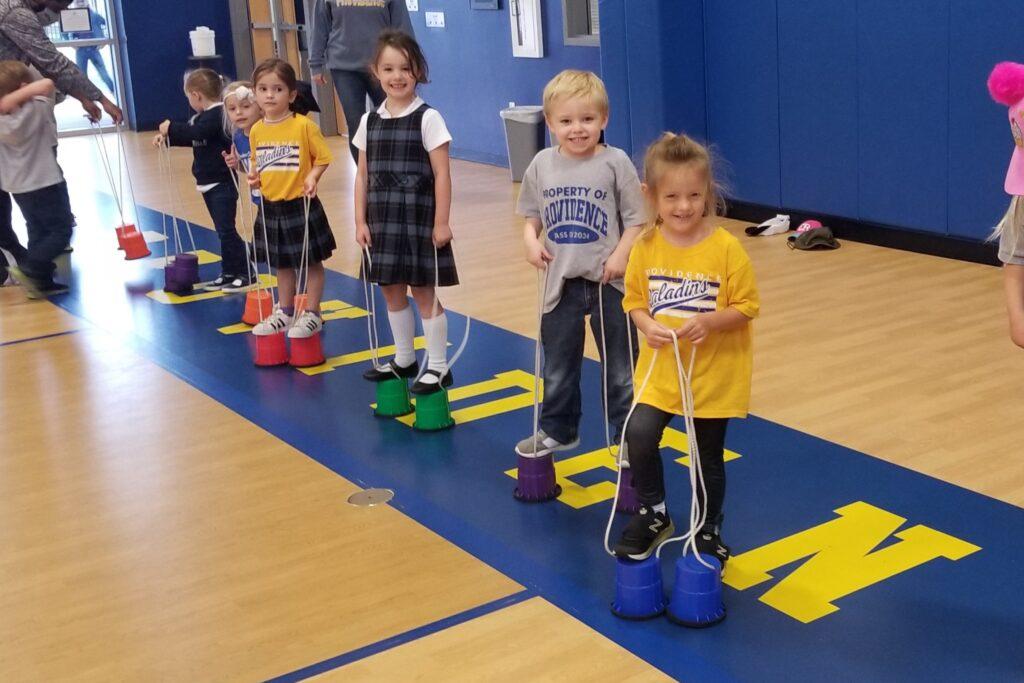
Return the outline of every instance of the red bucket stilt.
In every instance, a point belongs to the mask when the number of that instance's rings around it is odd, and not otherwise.
[[[254,326],[271,315],[273,306],[270,292],[266,290],[254,290],[247,293],[244,311],[241,319],[243,323]]]
[[[288,363],[288,353],[284,331],[276,334],[264,336],[260,336],[254,335],[256,347],[254,363],[258,366],[265,367],[283,365]]]
[[[151,253],[142,234],[137,231],[127,234],[122,245],[125,253],[125,260],[134,260],[150,256]]]
[[[115,228],[118,242],[118,250],[125,250],[125,243],[131,234],[138,233],[136,226],[132,224],[126,224]]]
[[[325,359],[322,347],[320,332],[318,332],[307,338],[292,338],[289,340],[290,344],[290,352],[289,363],[294,367],[310,367],[323,364]]]

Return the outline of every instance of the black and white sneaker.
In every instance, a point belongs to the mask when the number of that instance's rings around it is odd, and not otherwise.
[[[240,275],[238,276],[231,276],[231,279],[223,285],[222,290],[227,293],[242,292],[247,291],[253,287],[255,283],[255,277],[251,277],[248,275]]]
[[[642,560],[646,559],[655,552],[658,546],[671,536],[674,530],[674,526],[667,514],[655,511],[645,506],[629,521],[623,531],[619,541],[613,550],[617,556],[637,560]]]
[[[716,557],[719,561],[723,570],[730,556],[730,548],[723,543],[721,539],[719,529],[714,526],[705,526],[697,535],[695,542],[698,552]]]
[[[382,382],[396,377],[405,379],[418,377],[419,371],[418,363],[414,360],[410,366],[400,366],[392,359],[383,365],[371,368],[363,373],[363,378],[372,382]]]
[[[205,291],[219,291],[224,288],[224,286],[232,280],[234,276],[227,274],[222,274],[214,280],[205,284],[202,289]]]
[[[422,395],[434,393],[451,386],[453,382],[452,372],[448,369],[443,375],[436,370],[431,369],[427,369],[418,380],[414,383],[410,389],[410,393]]]

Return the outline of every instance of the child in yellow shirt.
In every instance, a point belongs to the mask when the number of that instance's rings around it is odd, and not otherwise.
[[[263,118],[252,126],[249,134],[250,150],[249,186],[260,189],[263,202],[260,225],[255,230],[257,253],[261,259],[269,255],[270,264],[277,269],[280,305],[268,318],[254,327],[253,334],[260,336],[276,334],[287,329],[289,338],[307,338],[319,332],[323,325],[320,311],[325,275],[322,262],[330,257],[336,245],[325,211],[316,195],[319,180],[332,160],[331,153],[318,126],[304,115],[289,110],[298,93],[296,76],[292,66],[280,59],[267,59],[256,68],[252,79]],[[304,311],[293,319],[297,274],[305,250],[308,250],[308,279],[307,302]],[[303,243],[308,202],[308,244]]]
[[[707,497],[698,494],[706,522],[695,540],[699,552],[716,556],[724,566],[730,551],[719,538],[725,490],[724,442],[728,418],[746,416],[749,405],[752,359],[750,320],[759,314],[759,297],[750,260],[738,240],[716,223],[720,201],[707,149],[686,136],[666,133],[648,149],[645,160],[645,194],[655,222],[634,244],[626,270],[623,306],[645,338],[634,377],[637,404],[627,424],[625,440],[634,485],[643,508],[627,525],[615,550],[617,556],[647,559],[675,529],[666,509],[664,476],[659,447],[664,430],[674,415],[684,414],[673,345],[678,342],[684,363],[696,346],[692,380],[695,427]]]

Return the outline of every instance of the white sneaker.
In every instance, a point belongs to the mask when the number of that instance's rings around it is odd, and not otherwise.
[[[312,312],[307,310],[297,317],[294,323],[288,331],[288,338],[294,339],[299,338],[299,339],[308,338],[321,331],[323,327],[323,322],[320,316]]]
[[[269,336],[282,332],[292,324],[292,317],[283,312],[279,306],[268,318],[259,323],[253,328],[252,333],[256,336]]]
[[[790,230],[790,216],[778,214],[773,218],[767,220],[756,226],[746,227],[745,233],[751,236],[767,236],[786,233]]]
[[[536,435],[529,436],[519,442],[516,447],[515,450],[518,455],[526,457],[541,457],[557,451],[569,450],[578,446],[580,442],[579,438],[569,443],[561,443],[546,434],[542,429],[538,429]]]

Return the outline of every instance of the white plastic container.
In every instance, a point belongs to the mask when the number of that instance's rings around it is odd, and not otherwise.
[[[200,26],[189,32],[192,48],[193,56],[199,57],[206,56],[211,56],[216,54],[215,41],[215,32],[204,26]]]

